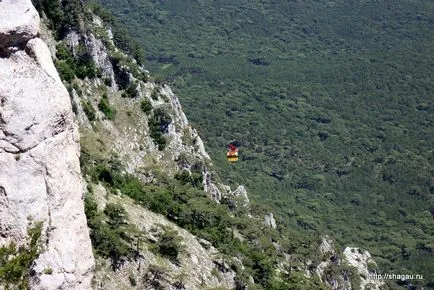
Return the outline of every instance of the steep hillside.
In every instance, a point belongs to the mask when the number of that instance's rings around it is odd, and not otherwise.
[[[198,134],[189,124],[178,100],[167,85],[149,75],[140,62],[140,49],[117,25],[111,17],[106,23],[94,13],[100,8],[77,1],[62,1],[35,0],[34,4],[42,17],[40,33],[37,21],[32,24],[34,31],[22,33],[21,25],[0,33],[7,46],[2,47],[0,78],[2,85],[1,137],[3,141],[0,154],[5,158],[0,177],[2,193],[1,213],[0,284],[8,288],[27,289],[29,280],[32,289],[319,289],[379,288],[381,282],[371,280],[367,275],[368,271],[375,273],[375,263],[365,251],[349,248],[344,252],[326,237],[293,231],[273,218],[273,214],[251,202],[243,185],[228,187],[220,182]],[[38,16],[28,1],[24,6],[14,7],[14,3],[0,3],[0,9]],[[95,271],[91,271],[93,263],[87,229],[84,222],[80,174],[86,182],[84,208],[96,262]],[[79,126],[81,154],[79,171],[76,122]],[[40,44],[42,53],[32,48],[33,41]],[[49,51],[62,81],[62,85],[49,56]],[[26,219],[30,222],[27,241],[27,226],[21,222]],[[92,273],[94,277],[91,288],[89,284]],[[15,224],[8,221],[16,215]],[[37,168],[28,168],[32,161]],[[20,245],[18,251],[12,241]],[[18,36],[18,41],[8,42]],[[75,124],[71,110],[75,113]]]
[[[219,173],[228,184],[244,183],[249,192],[250,198],[273,208],[279,221],[296,230],[332,234],[340,245],[361,244],[377,257],[383,271],[423,273],[425,278],[419,285],[432,285],[434,278],[433,250],[434,208],[434,123],[433,52],[434,6],[432,1],[360,1],[356,0],[342,1],[162,1],[140,0],[121,1],[101,0],[102,4],[113,12],[143,46],[150,71],[168,81],[181,100],[190,119],[201,134]],[[224,148],[231,140],[239,140],[241,161],[236,166],[226,164]]]

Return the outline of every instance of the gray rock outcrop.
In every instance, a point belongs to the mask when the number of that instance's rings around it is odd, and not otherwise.
[[[364,251],[357,248],[347,247],[342,254],[342,259],[337,255],[333,245],[333,241],[327,236],[322,238],[319,250],[323,257],[323,261],[320,262],[316,268],[316,273],[320,279],[326,283],[332,290],[347,290],[354,289],[352,282],[348,274],[349,273],[341,272],[337,277],[330,277],[324,276],[326,270],[332,267],[338,268],[342,265],[347,265],[352,267],[356,270],[356,274],[360,279],[360,284],[357,289],[381,289],[384,284],[381,280],[376,280],[373,274],[375,270],[369,268],[376,268],[376,264],[368,251]]]
[[[245,206],[248,206],[250,202],[249,198],[248,197],[247,191],[243,185],[239,185],[236,190],[231,193],[234,197],[238,197],[239,198],[243,201]]]
[[[28,221],[44,222],[41,239],[44,243],[41,256],[34,262],[31,289],[90,289],[94,262],[92,252],[83,204],[83,187],[79,163],[80,150],[78,140],[78,131],[74,121],[68,92],[61,82],[50,56],[48,48],[43,41],[38,38],[39,17],[30,0],[2,0],[0,4],[0,50],[4,53],[0,54],[0,246],[13,242],[19,245],[26,242]]]
[[[10,47],[14,47],[25,43],[36,36],[39,30],[39,17],[37,12],[31,3],[31,1],[19,0],[4,0],[0,2],[0,51],[1,51]]]
[[[272,213],[271,212],[267,214],[264,217],[264,223],[265,225],[274,229],[276,229],[277,225],[276,227],[276,222]]]
[[[376,268],[376,264],[368,251],[359,249],[360,248],[346,247],[343,253],[344,261],[349,265],[354,267],[357,271],[360,276],[360,289],[368,289],[377,290],[381,289],[384,284],[383,280],[375,279],[371,272],[369,263]]]

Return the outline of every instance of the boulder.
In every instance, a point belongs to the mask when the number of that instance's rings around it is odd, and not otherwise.
[[[27,42],[38,35],[40,19],[38,13],[32,4],[31,0],[2,0],[0,3],[0,50],[13,46],[17,46]]]
[[[276,229],[277,225],[276,227],[276,222],[272,213],[269,213],[265,215],[264,219],[264,223],[265,225],[274,229]]]

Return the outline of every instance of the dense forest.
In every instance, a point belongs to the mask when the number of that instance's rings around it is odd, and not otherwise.
[[[227,184],[245,184],[251,197],[257,202],[278,212],[280,223],[299,231],[331,235],[342,246],[354,245],[369,249],[384,272],[424,274],[424,280],[411,282],[434,288],[434,36],[434,2],[429,0],[363,1],[323,1],[246,0],[234,1],[189,0],[183,1],[137,0],[124,1],[100,0],[102,4],[117,16],[145,51],[145,66],[162,81],[170,83],[178,95],[190,120],[204,139],[219,174]],[[236,164],[228,164],[225,159],[225,146],[234,139],[240,143],[240,161]]]

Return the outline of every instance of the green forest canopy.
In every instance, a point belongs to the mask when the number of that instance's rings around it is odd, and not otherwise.
[[[407,271],[424,274],[425,279],[420,283],[427,285],[434,283],[434,72],[434,2],[428,0],[364,1],[286,1],[282,0],[254,1],[201,0],[169,1],[134,0],[126,1],[100,0],[104,5],[114,13],[143,47],[148,61],[146,65],[152,72],[169,82],[180,97],[190,121],[199,129],[223,181],[229,184],[244,183],[255,200],[272,207],[279,214],[280,222],[299,230],[330,234],[342,245],[356,245],[369,249],[384,270]],[[241,141],[240,160],[236,165],[226,164],[225,145],[233,139]]]

